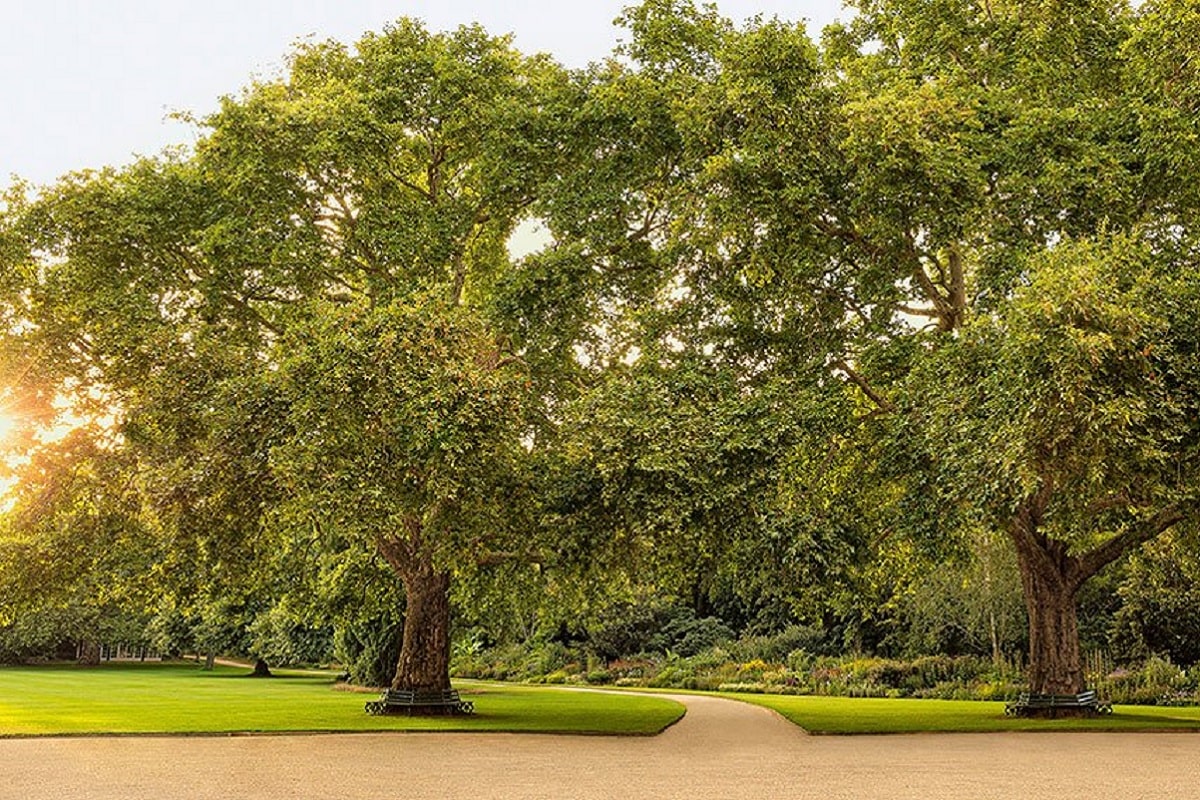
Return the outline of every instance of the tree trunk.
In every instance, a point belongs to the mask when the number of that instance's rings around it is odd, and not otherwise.
[[[1083,580],[1079,560],[1070,554],[1065,543],[1047,538],[1038,532],[1037,524],[1040,514],[1027,508],[1021,510],[1010,531],[1016,549],[1029,625],[1029,661],[1028,672],[1029,692],[1037,694],[1078,694],[1085,690],[1085,681],[1080,653],[1076,603],[1076,593]],[[1046,709],[1046,716],[1070,715],[1071,710]]]
[[[989,630],[993,665],[999,671],[1004,665],[1004,658],[999,637],[998,625],[995,614],[994,609],[989,608]]]
[[[253,671],[250,677],[263,678],[273,677],[268,664],[263,658],[256,658]]]
[[[1054,482],[1046,480],[1036,492],[1021,503],[1007,531],[1016,549],[1029,621],[1030,655],[1028,674],[1030,692],[1040,694],[1080,694],[1086,687],[1080,649],[1076,602],[1076,594],[1086,581],[1110,564],[1188,518],[1189,508],[1171,504],[1085,553],[1072,555],[1065,543],[1046,536],[1039,529],[1054,492]],[[1046,709],[1038,715],[1049,716],[1073,715],[1072,709]],[[1089,713],[1081,708],[1078,715]]]
[[[98,666],[101,662],[101,646],[98,642],[90,640],[84,640],[81,644],[80,651],[79,664],[89,666]]]
[[[1021,572],[1029,624],[1029,639],[1030,655],[1028,676],[1031,692],[1041,694],[1078,694],[1086,689],[1080,652],[1075,593],[1061,575],[1029,566],[1022,559]]]
[[[436,570],[429,561],[422,559],[422,563],[404,571],[402,578],[406,593],[406,606],[403,642],[392,684],[393,689],[428,691],[443,691],[449,689],[450,636],[449,573]]]
[[[205,663],[203,669],[207,671],[211,671],[215,668],[216,656],[217,658],[215,651],[211,651],[206,654]]]

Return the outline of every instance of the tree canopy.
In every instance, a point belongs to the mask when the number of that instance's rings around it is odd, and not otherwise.
[[[83,414],[115,418],[111,452],[136,478],[136,522],[197,556],[179,593],[259,597],[266,609],[288,594],[279,554],[312,550],[323,565],[382,561],[403,584],[407,622],[395,687],[448,686],[450,591],[501,563],[526,571],[513,584],[598,573],[706,602],[718,590],[867,626],[928,567],[1000,535],[1012,544],[1028,610],[1032,690],[1059,694],[1083,689],[1075,605],[1085,581],[1165,533],[1186,542],[1200,501],[1200,274],[1197,270],[1199,80],[1194,49],[1200,18],[1188,0],[1128,4],[1119,0],[862,0],[815,43],[801,25],[759,18],[739,27],[688,0],[647,0],[621,15],[629,40],[607,61],[573,73],[472,26],[440,34],[403,19],[351,47],[330,41],[297,48],[284,75],[252,84],[204,120],[195,150],[68,177],[36,194],[16,186],[0,216],[0,350],[12,402],[47,420],[57,397],[72,397]],[[538,224],[546,239],[527,256],[513,256],[514,235]]]

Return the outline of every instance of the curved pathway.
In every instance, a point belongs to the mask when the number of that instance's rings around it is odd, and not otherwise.
[[[1068,800],[1075,798],[1188,798],[1200,795],[1200,737],[1186,734],[938,734],[812,738],[768,710],[734,701],[698,696],[677,696],[689,709],[684,719],[658,737],[634,738],[500,734],[348,734],[215,737],[101,737],[0,740],[0,797],[27,800],[153,800],[184,798],[204,800],[459,798],[548,798],[578,800],[597,798],[754,798],[862,799],[1013,798]]]

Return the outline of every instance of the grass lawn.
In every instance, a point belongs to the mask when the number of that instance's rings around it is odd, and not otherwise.
[[[90,668],[51,666],[0,668],[0,737],[44,735],[119,733],[209,733],[311,731],[410,731],[414,730],[536,732],[642,735],[658,733],[681,717],[685,709],[678,703],[646,695],[583,693],[536,687],[457,684],[477,712],[470,717],[437,717],[369,716],[362,705],[376,695],[335,689],[332,675],[278,671],[274,679],[249,679],[245,668],[219,667],[208,673],[191,663],[119,663]]]
[[[743,694],[726,694],[727,697],[771,708],[807,731],[817,734],[863,734],[937,732],[1063,731],[1162,731],[1167,730],[1200,731],[1200,707],[1172,707],[1116,706],[1112,715],[1082,719],[1036,720],[1004,717],[1004,703],[990,702],[903,699],[880,699]]]

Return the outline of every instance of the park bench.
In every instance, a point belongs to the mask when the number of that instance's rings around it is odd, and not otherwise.
[[[1081,693],[1063,695],[1049,694],[1021,693],[1017,700],[1006,704],[1005,714],[1009,716],[1025,716],[1035,711],[1051,710],[1051,716],[1058,709],[1084,709],[1093,714],[1112,714],[1112,703],[1099,700],[1095,690],[1089,690]]]
[[[378,700],[365,703],[365,710],[371,715],[396,714],[444,714],[449,715],[474,713],[473,703],[462,700],[457,690],[452,689],[441,691],[423,691],[387,689]]]

